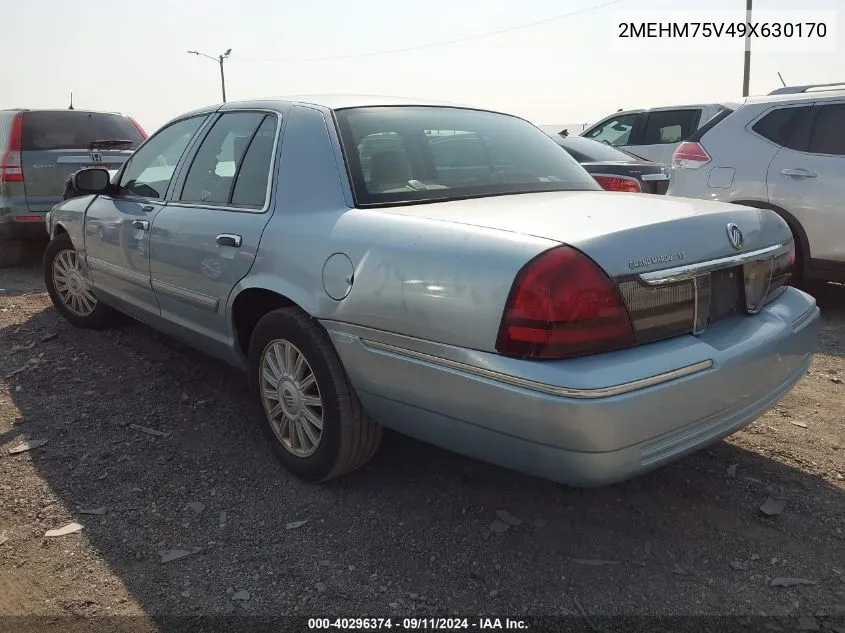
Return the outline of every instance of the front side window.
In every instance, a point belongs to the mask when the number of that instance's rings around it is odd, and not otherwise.
[[[845,156],[845,104],[821,105],[814,121],[809,149],[810,153]]]
[[[155,134],[129,158],[120,180],[120,189],[123,194],[163,200],[178,162],[194,135],[207,117],[203,115],[181,120],[166,127]]]
[[[638,114],[627,114],[614,117],[601,124],[594,128],[584,135],[588,138],[613,146],[620,146],[627,145],[637,118]]]
[[[339,131],[357,204],[385,204],[415,201],[433,201],[539,191],[594,190],[599,188],[593,179],[547,135],[526,121],[507,115],[461,108],[400,106],[343,109],[336,112]]]
[[[248,206],[263,206],[269,174],[269,166],[275,134],[276,117],[262,112],[235,112],[225,114],[216,122],[200,146],[189,170],[179,200],[185,202],[220,205],[237,204],[236,198]]]

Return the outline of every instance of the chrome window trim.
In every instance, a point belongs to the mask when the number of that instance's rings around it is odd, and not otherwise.
[[[594,399],[615,396],[650,387],[697,373],[711,368],[715,362],[710,359],[642,379],[607,387],[585,389],[562,387],[509,375],[496,371],[481,368],[460,362],[381,342],[360,338],[361,343],[366,347],[384,352],[409,358],[499,382],[511,386],[556,396],[581,399]]]
[[[638,275],[640,280],[647,285],[654,286],[688,280],[702,274],[725,268],[736,266],[749,262],[777,256],[789,251],[791,241],[788,241],[757,250],[718,259],[656,271],[642,273]]]
[[[259,209],[251,207],[241,207],[234,205],[216,204],[209,204],[198,201],[185,202],[175,198],[166,202],[168,206],[187,208],[196,208],[206,210],[219,210],[232,212],[262,214],[267,212],[271,206],[271,196],[273,189],[277,155],[282,130],[283,118],[281,113],[272,109],[248,108],[217,111],[219,116],[208,129],[191,157],[191,163],[187,165],[185,173],[181,183],[183,189],[191,168],[208,135],[216,124],[227,114],[243,112],[259,113],[276,116],[276,131],[268,174],[268,184],[266,189],[264,206]],[[174,190],[173,195],[177,195]]]

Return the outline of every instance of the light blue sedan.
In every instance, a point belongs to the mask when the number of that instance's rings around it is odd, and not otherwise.
[[[54,207],[47,221],[52,240],[45,256],[46,286],[59,313],[78,327],[103,328],[118,310],[247,371],[258,418],[283,465],[301,477],[322,482],[365,465],[379,446],[383,426],[477,458],[561,482],[590,487],[629,478],[715,442],[752,422],[785,395],[805,373],[817,342],[819,311],[812,297],[788,285],[795,252],[789,228],[774,212],[735,205],[603,191],[588,174],[547,135],[519,117],[465,107],[364,96],[230,103],[190,112],[169,123],[145,142],[113,177],[103,169],[86,169],[73,176],[74,197]],[[107,237],[86,227],[114,227]]]

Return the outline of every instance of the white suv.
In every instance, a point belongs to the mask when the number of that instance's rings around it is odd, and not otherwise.
[[[845,281],[845,84],[826,84],[819,86],[801,86],[778,89],[768,96],[749,98],[736,108],[719,114],[678,147],[672,158],[672,177],[667,195],[717,200],[773,210],[784,218],[792,230],[796,246],[795,275],[798,281],[805,279]]]
[[[651,161],[668,164],[676,148],[694,132],[724,109],[737,107],[735,103],[717,103],[676,106],[620,111],[603,119],[584,130],[580,135],[627,151]]]

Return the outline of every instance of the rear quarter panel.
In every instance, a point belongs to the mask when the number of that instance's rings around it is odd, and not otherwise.
[[[698,169],[673,168],[668,195],[698,198],[725,202],[746,201],[766,202],[768,198],[766,179],[769,165],[779,149],[778,145],[753,132],[750,127],[771,109],[744,105],[705,134],[700,142],[711,157],[711,162]]]
[[[265,229],[253,269],[233,290],[228,306],[230,324],[232,307],[239,293],[251,288],[262,288],[284,295],[317,319],[348,323],[434,341],[493,351],[502,313],[515,275],[529,259],[558,242],[499,230],[351,207],[348,178],[329,112],[299,106],[292,108],[283,139],[277,185],[277,200],[273,216]],[[349,271],[325,266],[328,259],[338,253],[349,259]],[[345,298],[334,300],[325,287],[350,285],[346,278],[351,276],[351,288]]]

